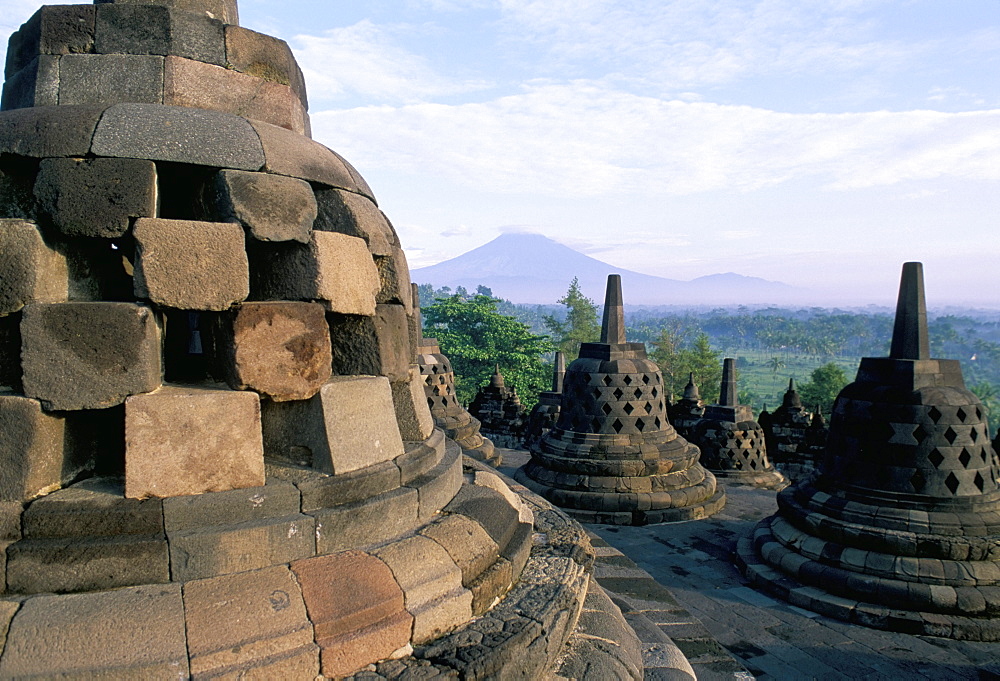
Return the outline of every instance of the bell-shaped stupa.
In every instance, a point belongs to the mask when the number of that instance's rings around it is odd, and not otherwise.
[[[698,387],[694,380],[694,374],[689,372],[689,379],[680,398],[674,403],[668,406],[668,413],[670,422],[681,436],[690,440],[694,426],[703,418],[705,411],[705,406],[700,394]]]
[[[0,528],[0,678],[341,678],[371,667],[386,677],[544,676],[575,625],[585,597],[593,553],[580,526],[535,498],[529,507],[499,476],[468,460],[433,424],[416,358],[408,268],[396,234],[360,174],[335,152],[310,139],[303,77],[286,42],[238,26],[235,0],[99,0],[95,4],[43,6],[10,40],[0,123]],[[532,529],[536,510],[560,547]],[[545,642],[523,656],[528,640]]]
[[[1000,641],[1000,461],[989,439],[985,413],[979,399],[965,387],[959,361],[930,358],[921,263],[904,264],[889,358],[862,358],[855,382],[842,389],[833,409],[826,452],[817,477],[803,481],[778,493],[779,513],[764,520],[737,548],[750,581],[804,608],[864,625],[913,633],[983,641]]]
[[[698,464],[699,450],[678,435],[668,420],[660,370],[647,357],[643,343],[626,343],[620,276],[609,276],[600,343],[582,343],[579,358],[568,367],[564,380],[559,423],[531,449],[532,460],[518,471],[517,479],[582,521],[613,524],[644,524],[700,518],[717,512],[725,505],[725,492],[716,486],[715,477]]]
[[[529,414],[526,423],[522,445],[524,449],[529,449],[536,443],[556,425],[561,407],[561,400],[565,371],[565,356],[563,352],[556,352],[554,360],[552,390],[539,393],[538,400]]]
[[[495,371],[487,385],[480,388],[469,407],[470,414],[480,421],[482,432],[487,435],[496,446],[508,448],[517,448],[521,446],[527,414],[515,389],[507,386],[497,364]]]
[[[692,429],[689,439],[701,449],[701,464],[718,477],[725,478],[727,482],[745,484],[767,488],[781,488],[788,484],[786,478],[773,467],[768,458],[763,428],[755,421],[750,406],[738,404],[738,397],[735,360],[731,358],[724,359],[719,402],[705,407],[702,417]]]

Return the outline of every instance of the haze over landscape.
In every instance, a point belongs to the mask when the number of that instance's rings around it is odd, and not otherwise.
[[[620,269],[681,281],[728,271],[816,291],[818,304],[893,303],[900,262],[913,259],[925,262],[928,303],[1000,307],[994,272],[1000,249],[996,233],[1000,204],[1000,4],[993,0],[882,0],[803,3],[790,1],[590,0],[361,0],[356,2],[240,0],[242,25],[287,38],[305,70],[315,137],[348,158],[365,176],[397,229],[413,268],[436,264],[486,244],[503,233],[539,233]],[[0,39],[4,39],[38,7],[33,0],[0,0]]]

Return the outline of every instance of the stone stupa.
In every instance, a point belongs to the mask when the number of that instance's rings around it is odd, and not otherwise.
[[[502,457],[490,439],[484,437],[481,432],[481,424],[459,401],[456,393],[454,372],[449,359],[442,353],[436,339],[424,337],[417,284],[412,284],[412,297],[414,301],[414,319],[411,330],[416,338],[417,363],[423,380],[426,399],[436,426],[459,445],[465,455],[495,467],[501,466]]]
[[[826,451],[817,478],[804,480],[778,493],[779,513],[760,522],[753,533],[739,542],[738,555],[751,582],[798,605],[849,622],[910,633],[984,641],[1000,641],[1000,461],[988,438],[988,426],[981,401],[965,387],[959,361],[930,358],[922,268],[920,263],[904,264],[889,358],[862,358],[856,380],[841,391],[833,408]]]
[[[514,388],[506,385],[504,378],[500,371],[500,367],[496,364],[495,371],[487,385],[480,388],[469,407],[469,412],[480,421],[482,432],[489,436],[494,445],[507,448],[519,448],[522,442],[525,423],[527,414]]]
[[[536,443],[556,425],[561,407],[561,399],[566,366],[564,353],[556,351],[554,361],[552,390],[539,393],[537,401],[528,416],[522,445],[524,449],[529,449]]]
[[[703,418],[705,411],[705,406],[697,386],[694,381],[694,375],[692,371],[681,397],[676,402],[668,406],[668,414],[671,423],[680,435],[690,440],[693,433],[693,427]]]
[[[0,123],[0,623],[0,678],[315,678],[319,675],[389,678],[544,676],[573,630],[585,598],[593,552],[581,527],[539,499],[522,500],[496,474],[468,461],[433,423],[416,359],[410,279],[398,238],[356,169],[310,137],[303,78],[287,43],[238,26],[236,0],[125,0],[42,7],[10,40]]]
[[[773,467],[768,458],[763,428],[755,421],[750,406],[738,404],[735,359],[725,358],[723,364],[719,403],[705,406],[703,416],[691,430],[690,439],[701,449],[701,464],[718,477],[724,478],[728,482],[767,488],[780,488],[787,485],[787,479]]]
[[[719,511],[725,504],[725,490],[717,488],[714,476],[698,463],[699,450],[678,435],[668,420],[660,370],[646,356],[644,343],[626,343],[620,275],[609,275],[600,343],[582,343],[579,358],[570,364],[565,375],[558,424],[531,449],[532,460],[518,470],[517,480],[585,522],[635,525],[702,518]]]

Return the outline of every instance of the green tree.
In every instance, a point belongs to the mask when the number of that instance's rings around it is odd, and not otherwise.
[[[555,341],[556,349],[565,353],[567,363],[578,357],[580,344],[586,342],[597,342],[600,338],[601,329],[597,316],[597,307],[593,300],[584,296],[579,286],[578,278],[574,277],[565,296],[556,302],[566,307],[566,319],[562,321],[551,315],[545,315],[543,322]]]
[[[820,406],[825,414],[830,414],[835,400],[840,391],[850,382],[843,369],[831,361],[815,369],[811,372],[809,381],[799,386],[798,391],[805,407],[812,410],[816,405]]]
[[[530,408],[536,401],[539,392],[549,389],[551,382],[551,367],[543,363],[542,356],[554,349],[549,338],[532,334],[526,325],[497,311],[498,299],[480,295],[467,299],[458,294],[439,300],[422,310],[426,336],[437,338],[442,351],[451,361],[455,373],[457,394],[460,401],[466,404],[471,401],[478,389],[489,381],[494,371],[494,365],[498,363],[507,384],[515,388],[523,403]]]
[[[660,367],[667,392],[677,396],[682,393],[690,375],[694,374],[694,380],[706,402],[714,402],[721,383],[722,371],[722,361],[718,352],[712,350],[708,335],[702,332],[697,335],[692,343],[685,342],[689,331],[680,325],[675,324],[663,328],[658,338],[653,342],[654,350],[649,357]]]
[[[772,373],[772,393],[776,392],[777,388],[776,384],[778,371],[785,367],[785,363],[777,356],[772,356],[767,363],[768,368],[770,368]]]

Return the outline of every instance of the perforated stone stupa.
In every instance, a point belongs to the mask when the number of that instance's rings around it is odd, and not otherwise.
[[[236,0],[126,0],[43,7],[11,37],[0,121],[0,593],[0,678],[340,678],[374,664],[377,679],[410,675],[542,677],[572,632],[586,593],[593,552],[580,527],[543,501],[516,496],[499,476],[467,460],[433,423],[415,357],[414,311],[406,261],[395,233],[364,180],[342,157],[310,139],[303,77],[285,42],[238,26]]]
[[[564,353],[556,351],[554,361],[552,390],[539,393],[538,400],[529,414],[524,435],[523,448],[529,449],[536,443],[556,425],[561,407],[561,399],[566,366]]]
[[[768,488],[779,488],[788,484],[782,473],[776,471],[768,459],[763,428],[754,420],[750,406],[738,404],[735,360],[731,358],[724,359],[719,402],[705,407],[702,417],[691,429],[690,439],[701,449],[701,463],[718,477],[724,477],[729,482],[751,485]]]
[[[965,387],[959,361],[930,358],[921,263],[904,264],[889,358],[863,358],[855,381],[840,392],[833,410],[826,452],[818,476],[783,490],[778,496],[779,510],[739,543],[738,554],[750,581],[802,607],[859,624],[911,633],[984,641],[1000,641],[1000,459],[989,441],[985,414],[979,399]]]
[[[581,520],[613,524],[645,524],[705,517],[720,510],[725,504],[725,492],[716,486],[715,477],[698,463],[699,450],[678,435],[668,421],[661,372],[647,357],[644,344],[626,342],[620,276],[609,276],[600,343],[582,343],[579,357],[566,370],[558,424],[531,449],[532,460],[519,470],[517,479]]]
[[[668,415],[671,423],[680,435],[690,440],[694,428],[704,415],[705,411],[705,405],[701,398],[698,387],[695,383],[693,373],[689,373],[689,380],[680,399],[668,406]]]
[[[423,380],[426,399],[436,426],[459,445],[465,455],[494,466],[499,466],[503,459],[492,441],[481,434],[481,424],[459,401],[456,393],[454,372],[449,359],[441,351],[436,339],[424,337],[417,284],[413,284],[411,289],[415,307],[414,332],[416,336],[417,363]]]
[[[507,387],[498,364],[489,383],[480,389],[469,406],[469,412],[480,421],[483,433],[489,436],[496,446],[511,448],[517,448],[521,446],[527,414],[513,386]]]

